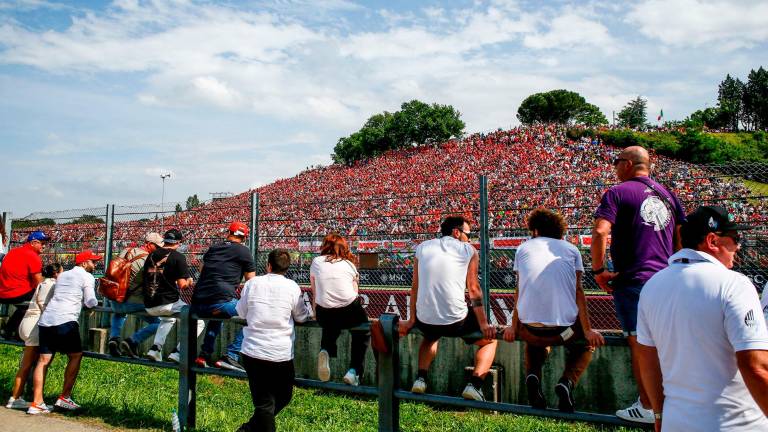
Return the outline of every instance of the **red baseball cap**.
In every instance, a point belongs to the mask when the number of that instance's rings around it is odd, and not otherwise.
[[[89,260],[94,261],[102,260],[102,256],[98,255],[94,253],[90,250],[86,250],[76,254],[75,261],[77,265]]]
[[[247,225],[239,221],[235,221],[230,224],[229,228],[229,232],[233,235],[238,236],[247,236],[249,231]]]

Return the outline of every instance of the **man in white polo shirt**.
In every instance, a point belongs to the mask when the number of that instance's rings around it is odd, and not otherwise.
[[[27,410],[28,414],[46,414],[53,408],[44,404],[43,395],[45,375],[55,352],[65,353],[68,357],[62,392],[55,403],[56,407],[67,410],[75,410],[81,408],[70,398],[79,370],[82,357],[82,345],[80,337],[78,321],[82,307],[93,308],[98,304],[95,294],[94,262],[103,258],[87,250],[76,255],[74,268],[62,273],[57,280],[53,295],[39,320],[39,344],[40,356],[33,375],[33,389],[34,399]]]
[[[643,381],[656,417],[657,430],[672,431],[768,431],[768,334],[756,289],[745,275],[729,270],[740,247],[740,232],[750,227],[735,224],[725,208],[704,206],[691,213],[681,228],[682,250],[669,257],[669,266],[655,274],[644,286],[639,299],[638,328],[639,358]]]
[[[412,387],[413,393],[425,393],[428,370],[437,353],[438,342],[441,337],[462,337],[467,344],[476,344],[479,348],[476,353],[473,376],[462,392],[464,399],[484,400],[481,387],[494,359],[496,347],[495,328],[489,325],[484,309],[478,276],[479,258],[476,250],[469,242],[470,227],[465,218],[458,216],[449,216],[441,224],[442,237],[423,242],[416,249],[410,303],[410,320],[401,323],[399,331],[404,336],[415,326],[422,332],[423,338],[419,350],[418,373]],[[467,292],[472,308],[470,312],[465,296]],[[477,332],[482,333],[482,338],[472,337]]]
[[[294,381],[294,322],[303,322],[312,317],[311,311],[303,299],[299,285],[284,276],[290,265],[290,255],[288,251],[281,249],[270,251],[266,268],[267,275],[252,278],[246,282],[236,307],[237,315],[247,320],[247,324],[243,329],[244,338],[241,347],[241,358],[248,377],[254,411],[250,420],[239,428],[237,432],[247,432],[251,431],[268,432],[275,431],[275,417],[291,400]]]

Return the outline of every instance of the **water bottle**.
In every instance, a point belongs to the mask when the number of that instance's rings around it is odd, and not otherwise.
[[[173,432],[181,432],[182,430],[179,418],[177,413],[175,409],[173,410],[172,411],[172,428]]]

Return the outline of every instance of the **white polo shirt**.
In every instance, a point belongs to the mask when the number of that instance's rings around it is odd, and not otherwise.
[[[418,261],[418,288],[416,308],[417,319],[423,323],[434,325],[448,325],[459,321],[467,317],[468,309],[465,296],[466,288],[466,277],[469,263],[477,251],[470,243],[462,242],[451,236],[443,237],[422,242],[416,249],[415,256]]]
[[[76,266],[70,270],[61,273],[56,282],[53,296],[42,314],[38,323],[39,327],[51,327],[78,320],[82,307],[93,308],[98,304],[95,294],[95,277],[80,266]]]
[[[524,242],[517,250],[514,262],[514,270],[519,273],[518,302],[517,308],[520,321],[524,323],[539,323],[551,326],[570,326],[577,320],[578,308],[576,302],[576,272],[584,270],[581,255],[576,247],[567,241],[545,237],[537,237]]]
[[[712,255],[684,248],[669,258],[669,266],[655,274],[643,287],[639,301],[637,341],[643,345],[656,347],[662,372],[665,399],[662,425],[664,431],[749,431],[768,430],[768,421],[751,396],[738,369],[735,353],[744,350],[768,350],[768,333],[755,287],[746,276],[728,269]]]
[[[266,361],[279,362],[292,360],[294,356],[294,341],[295,337],[294,322],[304,322],[312,316],[311,310],[304,301],[299,287],[295,282],[280,275],[271,273],[261,276],[255,277],[246,282],[236,307],[239,316],[247,321],[247,325],[243,329],[244,338],[241,348],[241,353],[250,357]]]
[[[358,296],[358,292],[356,286],[359,278],[357,269],[353,263],[348,260],[342,259],[331,261],[327,261],[328,256],[321,255],[314,258],[311,264],[310,271],[310,275],[314,278],[315,286],[315,302],[320,306],[326,308],[338,308],[346,306],[352,303]]]

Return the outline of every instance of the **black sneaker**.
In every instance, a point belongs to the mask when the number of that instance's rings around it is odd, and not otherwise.
[[[119,348],[120,344],[120,339],[119,337],[110,338],[108,342],[108,350],[109,354],[113,357],[119,357],[122,355]]]
[[[564,377],[559,380],[555,387],[555,392],[559,399],[559,403],[558,407],[561,412],[573,413],[575,409],[575,402],[573,396],[573,383],[567,378]]]
[[[236,371],[245,372],[244,368],[237,360],[230,358],[232,357],[225,356],[215,363],[215,366],[219,368],[232,370]]]
[[[136,359],[140,358],[138,351],[138,344],[129,338],[120,342],[120,350],[123,355],[132,358]]]
[[[541,409],[547,409],[547,403],[542,391],[539,378],[533,374],[529,374],[526,378],[526,384],[529,403],[532,408]]]

